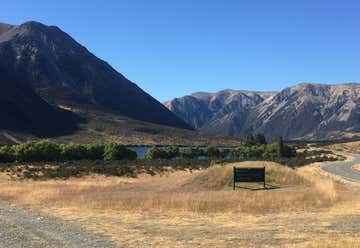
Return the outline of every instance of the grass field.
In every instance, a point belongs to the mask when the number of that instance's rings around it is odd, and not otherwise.
[[[233,165],[223,166],[214,166],[207,169],[188,171],[165,171],[156,175],[142,174],[135,178],[95,176],[88,176],[63,180],[46,180],[40,181],[12,179],[3,172],[0,177],[0,201],[41,210],[65,219],[78,221],[91,230],[107,235],[119,244],[128,247],[142,247],[146,246],[161,247],[233,247],[352,247],[360,241],[360,228],[358,224],[360,220],[360,198],[352,196],[354,191],[359,192],[355,186],[343,185],[320,175],[310,166],[294,170],[274,163],[266,162],[268,189],[260,191],[261,185],[241,185],[254,190],[238,188],[234,193],[231,189],[231,174]],[[263,162],[242,162],[235,166],[263,166]]]
[[[347,142],[343,143],[333,144],[325,146],[325,148],[331,149],[336,151],[340,151],[353,153],[360,154],[360,141],[354,141],[350,142]]]

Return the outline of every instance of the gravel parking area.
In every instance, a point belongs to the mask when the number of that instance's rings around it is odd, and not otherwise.
[[[7,248],[12,247],[16,248],[25,247],[30,248],[35,247],[39,248],[52,247],[82,247],[86,248],[99,247],[115,247],[112,241],[109,240],[105,237],[90,232],[81,227],[78,223],[65,221],[38,212],[0,204],[0,248]]]

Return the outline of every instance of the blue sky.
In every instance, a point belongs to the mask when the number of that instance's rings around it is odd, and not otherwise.
[[[95,0],[91,1],[79,0],[46,1],[6,0],[1,2],[1,22],[16,24],[31,20],[39,21],[49,25],[57,25],[99,57],[108,62],[116,69],[156,98],[161,101],[198,91],[216,91],[227,88],[255,90],[277,90],[301,82],[335,83],[360,81],[359,59],[360,55],[360,2],[355,0],[350,1],[290,0],[172,0]]]

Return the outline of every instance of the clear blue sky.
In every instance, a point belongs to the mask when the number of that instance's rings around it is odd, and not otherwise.
[[[51,25],[57,25],[99,57],[107,61],[116,69],[156,98],[161,101],[198,91],[215,91],[226,88],[257,90],[277,90],[301,82],[335,83],[360,81],[360,1],[302,0],[162,0],[70,0],[55,1],[41,0],[6,0],[1,2],[1,22],[17,24],[30,20],[35,20]]]

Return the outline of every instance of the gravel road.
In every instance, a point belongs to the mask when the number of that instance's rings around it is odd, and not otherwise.
[[[0,204],[0,248],[30,248],[67,247],[81,248],[106,247],[115,247],[115,245],[109,240],[102,236],[91,233],[83,228],[77,223],[64,221],[41,213],[11,206]]]
[[[360,157],[359,155],[351,154],[352,158],[353,157],[352,161],[343,162],[345,161],[334,162],[320,166],[320,170],[321,169],[329,173],[331,173],[341,177],[347,180],[355,182],[360,182],[360,171],[355,170],[351,167],[356,164],[360,164]]]

